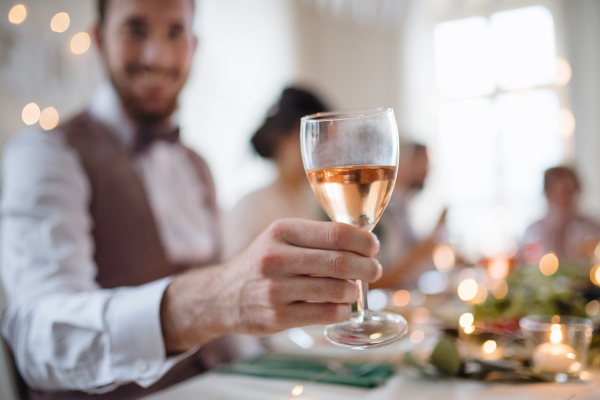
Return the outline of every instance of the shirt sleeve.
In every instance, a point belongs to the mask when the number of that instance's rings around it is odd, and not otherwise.
[[[95,281],[97,270],[93,257],[92,221],[88,211],[90,196],[89,184],[75,151],[68,147],[57,133],[33,130],[20,135],[7,146],[3,162],[3,192],[0,206],[1,220],[0,255],[1,274],[9,304],[2,322],[2,333],[12,348],[20,373],[30,387],[42,390],[81,390],[100,393],[111,390],[124,383],[135,382],[146,388],[155,382],[186,354],[176,357],[166,358],[160,322],[160,302],[170,277],[137,287],[101,289]]]

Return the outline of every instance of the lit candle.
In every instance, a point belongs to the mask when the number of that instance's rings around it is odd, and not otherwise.
[[[576,362],[576,357],[574,349],[569,345],[562,343],[562,334],[560,330],[560,325],[554,324],[551,329],[550,343],[544,343],[537,346],[533,353],[533,363],[535,367],[541,371],[555,373],[569,373],[576,372],[580,364]]]

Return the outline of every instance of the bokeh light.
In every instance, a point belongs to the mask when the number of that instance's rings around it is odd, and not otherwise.
[[[497,299],[501,299],[505,298],[508,293],[508,285],[506,281],[502,280],[493,284],[492,288],[492,292],[493,296]]]
[[[46,107],[41,113],[39,117],[40,126],[45,130],[49,130],[54,129],[58,125],[59,119],[59,115],[57,111],[54,107]]]
[[[62,12],[58,13],[52,18],[51,23],[51,30],[55,32],[61,33],[67,30],[70,24],[70,19],[69,15],[65,12]]]
[[[37,104],[35,103],[29,103],[23,108],[22,113],[22,118],[23,122],[27,125],[32,125],[38,122],[38,121],[40,117],[40,110]]]
[[[375,311],[379,311],[384,309],[387,305],[387,294],[383,290],[379,289],[374,289],[369,291],[367,296],[369,308]]]
[[[600,310],[600,303],[596,300],[591,300],[586,306],[585,310],[587,315],[593,316],[597,315]]]
[[[466,313],[462,314],[459,320],[459,325],[464,328],[469,326],[473,324],[474,320],[474,317],[472,313]]]
[[[483,303],[487,299],[488,293],[487,287],[485,285],[481,284],[477,286],[477,291],[475,297],[470,301],[475,304],[479,304]]]
[[[593,284],[600,286],[600,265],[596,265],[591,269],[590,274],[590,278]]]
[[[27,15],[27,11],[24,5],[20,4],[13,6],[9,12],[8,18],[10,23],[16,24],[20,24],[26,19]]]
[[[416,344],[421,342],[424,338],[424,332],[421,330],[416,330],[412,332],[410,336],[410,340],[411,342]]]
[[[576,121],[573,113],[570,109],[562,107],[559,111],[559,122],[560,132],[562,137],[567,138],[571,137],[574,133],[576,128]]]
[[[429,294],[435,294],[443,292],[447,288],[449,280],[446,273],[434,270],[423,272],[423,274],[419,277],[417,284],[422,293]]]
[[[422,324],[427,322],[429,318],[430,314],[429,310],[427,308],[423,307],[418,307],[420,308],[415,309],[412,314],[412,321],[418,324]]]
[[[559,261],[556,255],[552,253],[548,253],[541,258],[539,264],[539,269],[545,276],[549,276],[553,274],[557,271],[559,265]]]
[[[482,346],[483,351],[488,354],[490,354],[494,352],[496,350],[497,346],[496,342],[493,340],[487,340]]]
[[[294,396],[299,396],[303,391],[303,386],[301,385],[297,385],[292,389],[291,394]]]
[[[475,326],[471,325],[469,326],[468,326],[464,328],[464,332],[467,334],[470,334],[474,332],[475,330]]]
[[[410,294],[411,293],[406,290],[399,290],[394,293],[393,300],[393,302],[395,306],[402,307],[408,305],[410,301]]]
[[[83,54],[89,49],[91,42],[89,34],[85,32],[80,32],[73,36],[71,40],[70,45],[71,51],[75,54]]]
[[[506,257],[494,257],[488,261],[488,272],[491,278],[496,279],[500,279],[504,278],[508,274],[509,268],[509,259]]]
[[[458,289],[458,294],[461,300],[466,301],[470,301],[476,297],[478,290],[477,282],[473,279],[465,279],[459,284]]]
[[[561,57],[557,57],[556,62],[556,78],[554,83],[559,86],[563,86],[568,84],[571,79],[572,75],[572,69],[569,62],[565,58]]]
[[[600,261],[600,242],[598,242],[594,250],[594,257],[596,261]]]
[[[449,244],[440,244],[435,247],[433,251],[433,261],[436,268],[441,272],[447,272],[453,269],[455,265],[455,256],[454,252],[452,248]]]

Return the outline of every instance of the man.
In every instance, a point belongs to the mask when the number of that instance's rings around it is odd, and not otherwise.
[[[179,143],[171,119],[180,92],[188,76],[197,39],[192,34],[193,0],[100,0],[100,20],[92,31],[112,84],[100,90],[86,111],[51,132],[28,131],[15,138],[5,152],[2,208],[2,277],[10,304],[1,327],[33,399],[137,398],[206,369],[202,352],[207,343],[229,334],[267,335],[297,326],[334,323],[346,319],[359,292],[350,279],[377,280],[382,271],[374,256],[378,250],[377,240],[370,234],[343,224],[288,220],[275,222],[235,259],[217,265],[219,250],[215,196],[210,175],[202,159]]]
[[[544,174],[544,192],[548,204],[547,213],[543,218],[528,227],[523,237],[522,243],[523,255],[526,262],[535,263],[546,253],[553,252],[561,259],[576,261],[583,261],[587,265],[600,238],[600,226],[597,222],[582,215],[578,209],[577,202],[580,191],[580,183],[575,171],[565,166],[558,166],[547,169]]]
[[[378,257],[382,264],[384,272],[382,278],[371,287],[392,288],[414,286],[425,262],[430,260],[440,232],[444,225],[446,211],[443,212],[432,235],[421,242],[416,237],[409,220],[408,211],[408,204],[413,194],[423,189],[428,172],[429,164],[427,149],[424,145],[406,141],[400,143],[400,159],[394,191],[387,207],[376,229],[376,233],[382,241],[381,250]]]

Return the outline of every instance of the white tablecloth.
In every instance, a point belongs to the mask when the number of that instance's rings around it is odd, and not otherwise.
[[[388,380],[384,386],[373,389],[363,389],[345,386],[316,383],[306,384],[301,395],[293,396],[291,392],[294,387],[303,383],[299,381],[259,378],[237,375],[224,375],[216,373],[207,373],[145,398],[145,400],[196,400],[203,399],[284,400],[289,399],[318,400],[337,400],[360,399],[385,400],[504,400],[559,400],[600,399],[600,385],[596,383],[577,383],[493,384],[457,379],[433,381],[401,373]]]

